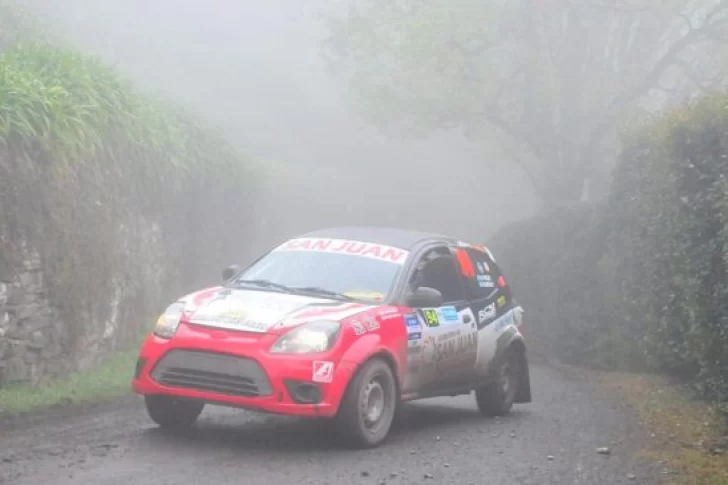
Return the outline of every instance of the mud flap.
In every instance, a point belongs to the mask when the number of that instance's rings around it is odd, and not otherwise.
[[[530,383],[530,374],[527,357],[525,350],[521,350],[518,354],[521,361],[521,369],[519,387],[514,402],[519,404],[532,402],[531,388]]]

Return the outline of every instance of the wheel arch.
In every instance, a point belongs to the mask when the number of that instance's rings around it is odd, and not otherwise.
[[[379,358],[383,360],[388,366],[392,372],[394,379],[395,389],[397,401],[397,408],[399,406],[401,395],[401,386],[400,369],[396,359],[392,352],[385,348],[381,347],[372,350],[371,352],[364,354],[360,354],[359,358],[356,359],[354,368],[349,379],[344,388],[343,395],[345,395],[355,378],[355,377],[361,370],[364,365],[374,359]]]

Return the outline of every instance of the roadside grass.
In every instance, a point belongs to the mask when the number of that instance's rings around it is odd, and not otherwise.
[[[92,369],[72,374],[65,378],[50,382],[43,386],[36,387],[28,385],[4,388],[0,388],[0,415],[13,416],[30,412],[35,412],[61,405],[77,404],[90,401],[118,396],[129,393],[136,359],[138,354],[138,348],[134,348],[127,351],[116,353],[107,360]]]
[[[643,455],[661,464],[665,483],[669,485],[728,485],[728,440],[725,417],[715,406],[693,399],[684,387],[663,376],[614,373],[599,373],[599,379],[606,388],[621,394],[626,403],[636,411],[650,433],[651,441],[648,449],[644,450]]]

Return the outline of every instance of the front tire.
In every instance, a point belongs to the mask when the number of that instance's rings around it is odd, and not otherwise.
[[[511,410],[517,394],[522,369],[521,366],[521,360],[515,350],[511,348],[507,350],[503,358],[498,360],[494,370],[492,382],[480,388],[476,389],[475,394],[476,401],[479,411],[486,416],[504,416],[509,414]]]
[[[371,448],[377,446],[385,440],[392,426],[398,405],[398,391],[396,381],[392,370],[386,361],[380,358],[375,358],[365,363],[358,371],[348,387],[335,420],[338,431],[347,444],[356,448]]]
[[[189,428],[197,419],[201,413],[205,404],[202,402],[174,398],[169,396],[149,395],[144,397],[148,415],[156,424],[165,429],[179,430]]]

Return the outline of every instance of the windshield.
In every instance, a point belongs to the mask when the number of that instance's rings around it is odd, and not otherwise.
[[[261,259],[239,276],[238,280],[264,280],[294,288],[317,288],[346,295],[357,299],[378,300],[386,298],[408,254],[403,249],[355,241],[327,239],[294,239],[283,244]]]

